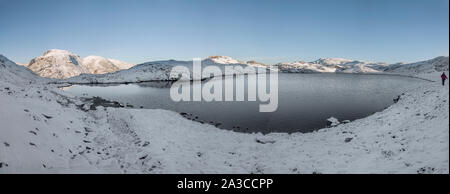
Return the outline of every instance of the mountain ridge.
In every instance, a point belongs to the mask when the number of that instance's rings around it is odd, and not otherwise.
[[[77,76],[81,74],[101,74],[114,72],[123,69],[127,69],[135,65],[129,64],[125,62],[114,59],[109,59],[104,57],[91,55],[84,58],[67,50],[55,49],[46,50],[43,55],[33,58],[28,65],[24,65],[37,74],[43,77],[52,78],[56,78],[60,79],[73,77]]]
[[[431,72],[435,65],[441,66],[435,70],[448,70],[448,56],[441,56],[428,60],[411,63],[398,63],[390,64],[382,62],[373,62],[340,58],[320,58],[310,62],[300,61],[276,63],[278,64],[268,65],[254,61],[241,61],[228,56],[222,56],[216,55],[207,57],[202,59],[202,64],[206,66],[211,65],[221,66],[224,65],[231,65],[250,66],[260,68],[277,69],[281,72],[290,73],[382,73],[386,72],[391,73],[402,73],[414,71],[419,72]],[[32,59],[29,64],[24,66],[29,68],[38,75],[51,78],[64,79],[75,77],[85,74],[107,74],[134,68],[133,72],[138,73],[139,69],[143,71],[142,73],[156,70],[167,76],[171,68],[178,65],[189,67],[192,66],[192,61],[170,60],[151,61],[135,65],[113,59],[93,55],[82,58],[78,55],[66,50],[55,49],[51,49],[46,51],[43,55]],[[145,67],[143,66],[158,65],[158,68],[152,67]]]

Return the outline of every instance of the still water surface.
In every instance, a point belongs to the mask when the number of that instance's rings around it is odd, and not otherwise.
[[[334,117],[343,120],[353,120],[361,118],[382,110],[391,105],[394,98],[406,91],[422,84],[423,80],[406,77],[385,75],[326,74],[293,74],[279,73],[278,78],[279,101],[277,111],[269,113],[259,113],[259,105],[264,102],[251,102],[247,101],[239,102],[175,102],[171,100],[169,91],[172,83],[168,82],[151,82],[132,84],[108,85],[75,85],[65,89],[76,96],[88,97],[97,96],[122,103],[131,105],[135,108],[164,109],[175,111],[181,113],[187,117],[201,122],[217,124],[219,128],[227,129],[242,132],[260,132],[264,133],[277,132],[310,132],[327,126],[327,118]],[[236,79],[248,80],[248,76],[214,78],[206,82],[218,82],[222,81],[235,83]]]

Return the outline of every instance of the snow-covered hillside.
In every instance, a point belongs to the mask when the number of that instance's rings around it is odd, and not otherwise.
[[[267,67],[269,66],[263,63],[251,60],[252,61],[247,61],[246,64],[250,66],[265,68],[269,68]]]
[[[111,62],[117,67],[118,67],[119,70],[126,69],[128,69],[134,66],[135,66],[135,64],[131,64],[126,62],[114,59],[107,59]]]
[[[301,61],[289,63],[280,63],[273,65],[278,67],[281,72],[296,73],[387,73],[391,73],[412,75],[422,73],[429,73],[435,71],[448,71],[448,63],[449,57],[442,56],[430,60],[407,64],[408,63],[400,63],[392,64],[382,63],[366,62],[362,61],[345,59],[341,58],[324,58],[311,62],[307,62]]]
[[[217,66],[225,75],[224,66],[235,66],[261,68],[275,70],[285,73],[385,73],[411,75],[415,75],[421,73],[428,73],[437,70],[448,70],[448,57],[439,57],[430,60],[408,64],[397,64],[389,65],[385,63],[378,63],[366,62],[336,58],[334,59],[326,58],[307,63],[302,61],[290,63],[279,63],[275,65],[267,65],[253,61],[243,62],[224,56],[213,56],[202,60],[202,67],[211,66]],[[182,66],[187,67],[192,73],[192,61],[164,60],[166,61],[157,61],[149,62],[137,65],[129,69],[106,74],[95,75],[87,74],[83,74],[72,78],[53,81],[56,83],[126,83],[150,81],[165,80],[175,80],[179,77],[170,77],[171,70],[176,66]],[[235,72],[238,74],[246,72]]]
[[[6,84],[18,84],[22,86],[28,84],[34,83],[39,81],[44,82],[48,80],[40,77],[29,69],[20,65],[18,65],[15,63],[11,61],[2,55],[0,55],[0,71],[1,79],[0,81],[5,83]]]
[[[399,63],[391,65],[385,70],[386,72],[404,74],[412,75],[423,74],[427,74],[432,73],[437,71],[438,72],[449,71],[449,57],[441,56],[442,57],[437,57],[433,59],[414,63],[407,64],[403,63]]]
[[[234,59],[228,56],[211,56],[207,58],[215,63],[227,65],[233,64],[237,64],[251,66],[256,67],[267,68],[269,67],[265,64],[256,61],[250,60],[252,61],[246,61],[246,62]]]
[[[398,102],[385,110],[365,118],[306,134],[298,133],[291,134],[275,133],[265,135],[239,133],[220,129],[208,124],[202,124],[188,120],[174,112],[164,110],[91,107],[93,101],[72,96],[50,84],[46,84],[46,79],[38,76],[26,68],[19,66],[0,55],[0,142],[0,174],[5,173],[445,173],[449,174],[449,86],[444,87],[438,82],[427,82],[415,89],[404,93]],[[435,71],[423,74],[438,81],[440,72]]]
[[[274,66],[278,66],[281,72],[298,73],[334,73],[338,72],[353,73],[371,73],[382,72],[388,65],[385,63],[377,63],[367,62],[355,60],[351,60],[340,58],[322,58],[312,62],[306,62],[302,61],[289,63],[279,63]]]
[[[244,64],[244,62],[239,61],[227,56],[210,56],[209,59],[216,63],[221,64]]]
[[[85,58],[84,58],[82,63],[83,65],[82,66],[86,68],[89,71],[86,73],[95,74],[101,74],[118,71],[119,69],[114,63],[107,59],[103,57],[97,56],[89,56]]]
[[[84,74],[74,77],[67,79],[61,80],[57,80],[54,82],[61,83],[118,83],[141,82],[145,81],[168,80],[174,80],[178,79],[178,76],[172,77],[171,78],[170,73],[174,67],[178,66],[182,66],[188,68],[191,73],[193,69],[193,61],[164,60],[165,61],[156,61],[139,64],[129,69],[106,74],[94,75],[88,74]],[[249,65],[243,62],[239,62],[229,57],[214,56],[202,60],[201,63],[202,67],[215,66],[219,68],[224,75],[225,73],[225,66],[240,66],[244,68]],[[241,71],[237,70],[237,74],[245,73],[245,71]]]
[[[83,58],[66,50],[53,49],[45,52],[43,56],[37,57],[31,60],[29,64],[26,66],[39,75],[43,77],[54,78],[59,78],[57,79],[73,77],[82,74],[100,74],[113,72],[117,71],[121,69],[128,69],[134,65],[120,61],[97,56],[90,56]]]

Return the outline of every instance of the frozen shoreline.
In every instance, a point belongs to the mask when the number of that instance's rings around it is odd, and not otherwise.
[[[448,86],[442,87],[440,83],[432,82],[406,93],[402,96],[400,101],[383,111],[362,119],[335,127],[322,129],[316,132],[304,134],[298,133],[289,134],[273,133],[267,135],[239,133],[218,129],[211,125],[198,123],[185,119],[177,113],[164,110],[144,110],[100,107],[96,110],[84,111],[76,107],[85,106],[82,101],[37,78],[30,84],[26,78],[19,78],[13,73],[14,67],[1,68],[0,100],[3,107],[0,111],[0,119],[2,126],[0,132],[0,173],[449,173],[449,135]],[[428,79],[439,75],[426,73],[418,76]]]

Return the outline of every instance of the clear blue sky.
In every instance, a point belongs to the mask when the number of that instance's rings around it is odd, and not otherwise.
[[[126,0],[121,1],[109,0],[0,0],[0,53],[17,62],[28,63],[31,58],[42,55],[45,50],[55,48],[69,50],[83,57],[90,55],[98,55],[134,63],[166,59],[189,59],[214,55],[225,55],[244,60],[252,59],[267,63],[285,62],[302,60],[310,61],[323,57],[339,57],[372,61],[395,62],[403,61],[410,62],[422,60],[444,55],[449,56],[449,0],[338,0],[273,1],[263,0],[213,0],[205,1],[192,0],[178,1]]]

